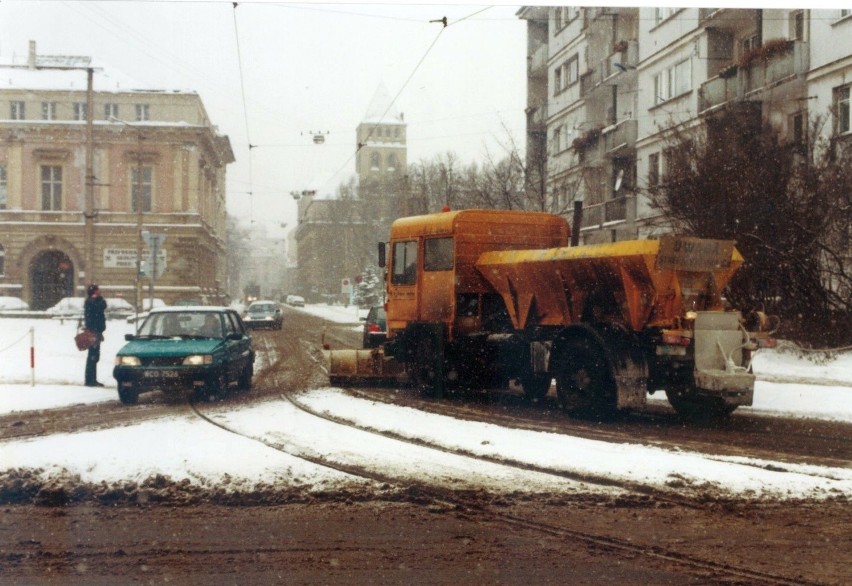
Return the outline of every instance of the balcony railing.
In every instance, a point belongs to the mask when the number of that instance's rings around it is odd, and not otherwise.
[[[719,76],[712,78],[701,85],[699,89],[699,111],[703,111],[727,102],[736,99],[738,95],[738,79],[736,75],[724,77]]]
[[[532,55],[528,56],[528,76],[547,76],[547,71],[548,49],[547,44],[543,44],[534,51]]]
[[[766,60],[757,60],[751,63],[744,71],[744,89],[746,93],[771,85],[786,78],[805,71],[807,65],[800,62],[807,56],[803,42],[797,41],[791,45],[790,49],[780,54],[773,56]]]
[[[546,102],[538,105],[531,105],[527,110],[527,122],[528,126],[542,126],[546,124],[548,113],[548,107]]]
[[[627,197],[619,197],[607,201],[604,205],[605,206],[604,221],[606,222],[621,221],[626,220],[627,216]]]
[[[604,140],[604,149],[607,154],[624,145],[631,145],[635,144],[638,134],[638,120],[627,119],[620,122],[613,127],[610,127],[602,131]]]
[[[604,204],[591,204],[593,205],[583,206],[582,228],[599,227],[603,222],[603,214]]]

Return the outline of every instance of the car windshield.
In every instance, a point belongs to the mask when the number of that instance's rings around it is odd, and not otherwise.
[[[273,312],[275,309],[274,305],[270,304],[255,304],[250,307],[248,311],[251,313],[258,313]]]
[[[216,313],[195,311],[188,312],[169,312],[153,313],[149,315],[142,325],[136,337],[141,338],[212,338],[221,339],[223,335],[223,328],[220,314]]]

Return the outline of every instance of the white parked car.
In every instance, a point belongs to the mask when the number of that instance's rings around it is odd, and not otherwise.
[[[298,295],[287,295],[285,302],[289,305],[297,307],[304,307],[305,303],[304,298]]]
[[[85,298],[81,297],[65,297],[51,307],[46,310],[46,313],[58,318],[69,318],[78,319],[83,317]]]
[[[143,299],[143,310],[137,315],[135,312],[126,318],[127,323],[136,323],[138,318],[140,323],[151,312],[151,305],[155,309],[168,306],[161,298],[154,298],[152,299]]]
[[[6,296],[0,296],[0,311],[24,311],[29,310],[29,305],[18,297]]]
[[[81,297],[67,297],[62,299],[53,306],[45,311],[54,317],[66,319],[82,319],[84,315],[84,308],[85,298]],[[135,313],[133,306],[123,298],[105,298],[107,305],[104,316],[108,319],[124,319]]]

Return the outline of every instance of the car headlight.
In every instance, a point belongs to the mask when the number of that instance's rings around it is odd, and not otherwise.
[[[200,365],[209,365],[213,363],[213,356],[208,354],[204,355],[192,355],[185,357],[182,363],[184,365],[191,365],[195,366]]]
[[[140,366],[141,363],[138,357],[134,356],[116,356],[115,361],[116,365],[131,366]]]

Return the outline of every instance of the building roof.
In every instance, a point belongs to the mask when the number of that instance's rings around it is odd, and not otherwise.
[[[403,123],[403,118],[402,114],[398,112],[388,91],[384,83],[381,81],[373,96],[364,119],[363,118],[362,123],[367,123],[376,124],[380,123],[397,124]]]

